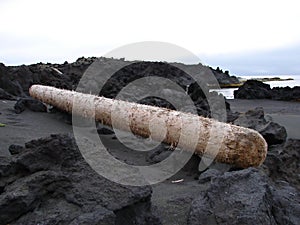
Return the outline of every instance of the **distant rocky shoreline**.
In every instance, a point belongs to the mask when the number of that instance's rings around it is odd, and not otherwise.
[[[223,72],[222,70],[205,66],[201,64],[193,65],[186,65],[179,63],[148,62],[140,61],[132,62],[121,59],[117,59],[101,57],[99,58],[93,57],[87,58],[81,57],[76,62],[70,63],[66,62],[62,64],[40,63],[30,65],[10,66],[6,66],[0,62],[0,97],[3,99],[16,99],[16,97],[24,97],[28,96],[28,89],[33,84],[42,84],[67,89],[75,89],[82,75],[91,64],[97,60],[113,65],[118,65],[121,63],[134,64],[132,68],[123,70],[123,75],[127,73],[129,77],[133,71],[138,71],[145,76],[160,74],[163,72],[167,74],[174,74],[171,76],[175,76],[173,67],[186,68],[193,73],[199,73],[202,71],[207,71],[215,76],[220,85],[238,84],[239,82],[237,77],[229,75],[228,71]],[[177,79],[181,81],[181,86],[185,85],[185,86],[189,85],[193,82],[190,78],[186,77],[182,79],[180,78],[183,73],[177,70]],[[209,77],[205,82],[209,82]]]
[[[286,78],[274,77],[254,78],[247,79],[239,77],[238,76],[239,83],[225,84],[220,84],[220,87],[223,88],[235,88],[243,86],[245,83],[245,82],[254,80],[255,81],[264,82],[281,81],[286,81],[295,80],[292,78]]]
[[[260,81],[254,80],[248,80],[237,90],[234,91],[234,98],[239,99],[270,99],[274,100],[295,101],[300,101],[300,87],[297,86],[292,88],[288,87],[278,87],[270,88],[270,85],[264,83]]]

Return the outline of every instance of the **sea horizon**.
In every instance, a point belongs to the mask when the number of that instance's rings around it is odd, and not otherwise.
[[[300,86],[300,75],[240,75],[242,76],[237,76],[238,78],[250,80],[248,79],[252,79],[271,78],[277,77],[283,79],[287,79],[292,78],[293,80],[272,81],[265,82],[263,83],[269,84],[271,88],[278,87],[290,87],[292,88],[296,86]],[[234,99],[234,90],[236,90],[239,88],[223,88],[221,89],[213,89],[210,91],[215,91],[219,93],[223,94],[226,99]]]

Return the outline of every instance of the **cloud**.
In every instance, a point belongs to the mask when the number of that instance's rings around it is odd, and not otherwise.
[[[202,57],[204,63],[216,67],[218,66],[223,69],[230,70],[231,74],[240,75],[300,75],[300,42],[299,44],[270,50],[252,52],[235,54],[225,54],[207,57],[206,55]]]
[[[187,2],[177,1],[162,1],[158,0],[148,1],[133,0],[129,1],[120,1],[114,0],[108,1],[88,0],[84,1],[70,0],[25,0],[1,0],[0,5],[0,60],[10,64],[19,64],[31,62],[48,61],[55,62],[65,60],[69,61],[81,56],[99,56],[121,46],[137,42],[148,41],[159,41],[171,43],[185,48],[191,52],[205,54],[209,56],[220,54],[235,54],[251,50],[266,50],[276,48],[297,42],[300,38],[300,29],[297,29],[300,18],[298,11],[298,1],[288,0],[284,1],[254,0],[249,1],[219,0],[204,1],[196,0],[191,0]]]

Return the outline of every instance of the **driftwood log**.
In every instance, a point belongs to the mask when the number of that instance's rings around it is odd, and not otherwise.
[[[255,130],[250,129],[216,121],[212,119],[206,118],[192,114],[151,106],[90,95],[67,90],[58,89],[53,87],[38,85],[32,85],[29,91],[31,96],[43,102],[54,106],[68,112],[89,118],[95,118],[95,120],[118,129],[128,131],[140,136],[146,137],[150,137],[155,140],[162,141],[166,143],[200,155],[207,154],[212,156],[216,161],[231,164],[243,168],[261,165],[265,159],[267,152],[267,144],[263,137]],[[124,122],[129,119],[129,129]],[[122,115],[129,115],[128,119]],[[113,114],[117,116],[112,119]],[[113,110],[118,110],[117,114]]]

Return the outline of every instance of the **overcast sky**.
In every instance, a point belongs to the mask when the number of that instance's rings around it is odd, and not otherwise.
[[[299,25],[300,17],[298,1],[286,0],[282,1],[256,0],[221,0],[189,1],[147,0],[122,1],[108,0],[104,1],[88,0],[83,1],[71,0],[0,0],[0,61],[8,65],[13,65],[43,62],[56,62],[73,61],[82,56],[100,56],[118,47],[135,42],[148,41],[159,41],[171,43],[183,47],[197,55],[203,63],[213,66],[219,66],[235,75],[260,74],[300,74],[300,32]],[[186,62],[191,63],[187,58]]]

